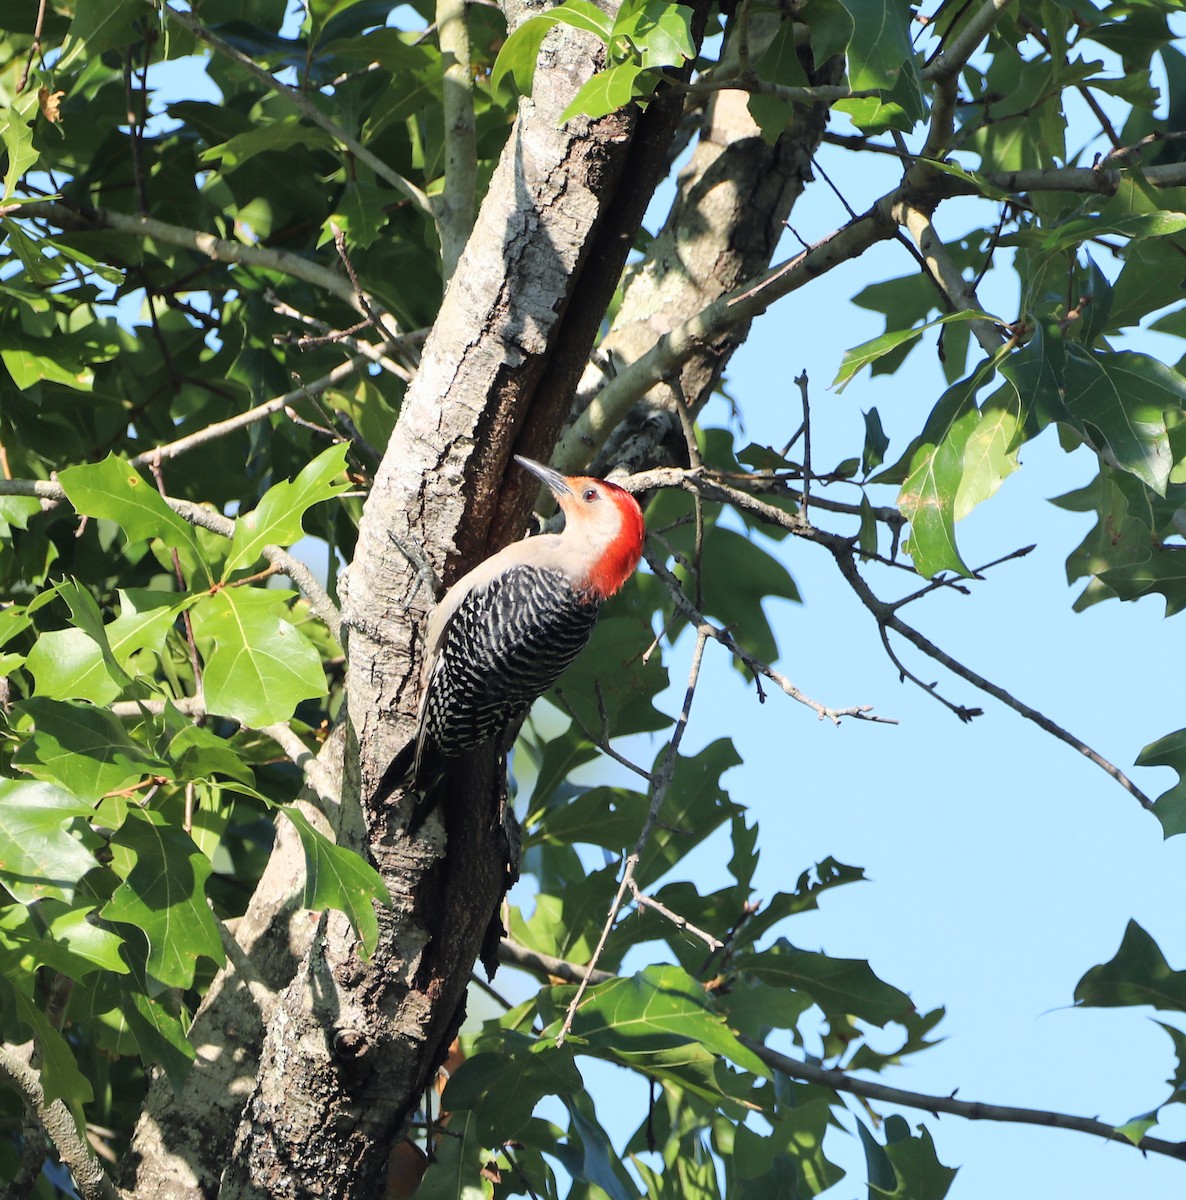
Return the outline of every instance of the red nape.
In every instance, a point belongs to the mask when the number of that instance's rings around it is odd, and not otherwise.
[[[621,517],[621,524],[619,533],[596,564],[591,568],[586,583],[601,599],[607,599],[620,589],[636,568],[641,558],[645,533],[645,523],[640,507],[632,495],[616,485],[605,481],[601,481],[609,499],[616,505]]]

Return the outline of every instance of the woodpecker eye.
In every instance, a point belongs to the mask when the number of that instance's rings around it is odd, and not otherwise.
[[[599,499],[599,493],[597,489],[593,487],[587,487],[582,494],[582,498],[585,502],[590,503]]]

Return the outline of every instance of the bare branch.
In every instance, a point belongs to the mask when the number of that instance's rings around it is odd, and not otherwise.
[[[932,278],[954,311],[982,309],[974,286],[964,279],[936,231],[928,214],[913,204],[904,201],[899,210],[901,221],[912,237]],[[981,318],[973,318],[968,322],[971,332],[987,355],[991,357],[998,353],[1006,340],[994,322]]]
[[[26,1107],[38,1120],[53,1144],[63,1162],[69,1169],[83,1200],[120,1200],[119,1192],[79,1130],[66,1104],[59,1098],[47,1104],[41,1082],[39,1072],[22,1060],[11,1045],[2,1045],[0,1049],[0,1074],[5,1076],[22,1098]]]
[[[826,1067],[787,1056],[742,1033],[737,1035],[739,1041],[770,1067],[794,1079],[817,1084],[838,1091],[937,1115],[944,1113],[970,1120],[982,1120],[1008,1124],[1025,1124],[1078,1131],[1127,1145],[1134,1144],[1115,1127],[1098,1120],[1051,1111],[957,1099],[955,1094],[940,1096],[904,1090],[878,1082],[858,1078],[841,1069]],[[585,966],[535,952],[505,937],[500,941],[499,956],[504,963],[530,971],[543,978],[578,982],[588,970]],[[1134,1147],[1144,1152],[1157,1153],[1186,1161],[1186,1142],[1173,1142],[1146,1136]],[[598,970],[594,972],[593,984],[605,983],[620,977],[612,973]]]
[[[755,677],[766,677],[791,698],[815,711],[820,720],[828,718],[837,726],[843,717],[885,724],[899,724],[896,719],[872,715],[872,706],[851,706],[839,709],[826,706],[806,695],[784,675],[752,656],[739,645],[729,631],[710,622],[687,597],[678,580],[661,561],[648,553],[647,562],[652,571],[667,587],[678,608],[698,631],[718,642],[743,662]],[[764,698],[759,685],[759,699]]]
[[[713,951],[724,949],[724,943],[713,935],[701,929],[657,900],[640,890],[632,874],[629,879],[629,887],[635,902],[641,907],[651,908],[680,929],[700,939]]]
[[[673,486],[702,489],[706,496],[732,504],[765,522],[786,529],[804,539],[824,547],[832,554],[843,576],[882,629],[892,630],[909,641],[930,658],[1081,753],[1112,777],[1147,810],[1152,810],[1154,802],[1117,767],[1082,740],[1005,690],[953,658],[898,616],[894,604],[883,601],[873,592],[857,567],[853,543],[850,539],[810,526],[798,514],[788,513],[706,474],[670,468],[638,474],[623,482],[633,490],[642,490],[648,486]],[[962,707],[942,701],[959,716]],[[928,692],[934,690],[920,683]]]
[[[743,1034],[739,1034],[737,1039],[770,1066],[794,1079],[817,1084],[839,1091],[935,1114],[946,1113],[968,1119],[1043,1126],[1079,1131],[1131,1146],[1131,1140],[1117,1128],[1099,1120],[1050,1111],[956,1099],[955,1095],[937,1096],[903,1090],[880,1083],[856,1078],[842,1070],[824,1067],[788,1057]],[[1146,1136],[1136,1143],[1136,1149],[1186,1161],[1186,1142],[1172,1142]]]
[[[340,779],[322,763],[319,755],[310,750],[285,721],[260,728],[259,730],[278,744],[292,763],[302,770],[307,785],[328,808],[336,808],[341,802]]]

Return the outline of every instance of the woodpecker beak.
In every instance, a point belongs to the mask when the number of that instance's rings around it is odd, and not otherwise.
[[[574,494],[573,490],[565,476],[552,468],[523,456],[515,455],[515,461],[542,481],[558,497]]]

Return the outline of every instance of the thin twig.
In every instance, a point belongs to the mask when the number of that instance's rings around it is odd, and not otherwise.
[[[897,725],[898,720],[873,714],[871,705],[832,708],[806,695],[784,675],[744,650],[728,630],[709,621],[688,599],[678,580],[659,559],[648,553],[647,561],[652,572],[665,584],[677,607],[698,631],[718,642],[743,662],[757,680],[761,677],[767,678],[792,699],[812,709],[821,720],[827,718],[838,726],[844,717],[876,723]],[[765,699],[759,682],[759,699]]]
[[[628,890],[634,886],[634,874],[658,818],[659,812],[671,784],[678,756],[678,750],[688,723],[702,664],[707,635],[699,631],[693,652],[683,704],[664,754],[654,773],[649,810],[633,850],[626,860],[621,881],[610,907],[598,941],[582,979],[568,1006],[556,1043],[562,1045],[572,1026],[578,1006],[586,991],[619,913]]]
[[[793,1078],[866,1098],[899,1105],[938,1115],[945,1113],[971,1120],[986,1120],[1004,1123],[1034,1125],[1079,1131],[1123,1144],[1133,1145],[1132,1141],[1116,1127],[1095,1119],[1055,1112],[957,1099],[955,1095],[939,1096],[908,1091],[876,1082],[857,1078],[840,1069],[828,1068],[793,1058],[771,1049],[745,1034],[738,1034],[738,1040],[771,1067]],[[1158,1153],[1180,1160],[1186,1160],[1186,1142],[1171,1142],[1145,1135],[1134,1147],[1142,1151]]]
[[[23,92],[27,84],[34,59],[38,56],[41,50],[41,41],[47,4],[47,0],[39,0],[38,9],[33,34],[33,39],[29,49],[25,64],[16,89],[17,94]]]
[[[585,724],[569,703],[562,690],[558,686],[553,693],[558,702],[587,740],[602,753],[650,783],[654,781],[652,772],[629,759],[614,748],[609,741],[608,715],[598,689],[598,696],[601,703],[602,731],[600,735],[593,733]]]
[[[66,1104],[59,1098],[47,1104],[38,1071],[21,1060],[10,1045],[2,1045],[0,1049],[0,1072],[8,1078],[22,1098],[27,1109],[35,1115],[69,1171],[83,1200],[120,1200],[119,1192],[79,1130]]]
[[[227,419],[213,423],[198,431],[136,455],[129,462],[136,467],[149,465],[154,461],[171,459],[214,440],[224,437],[266,418],[303,399],[319,395],[338,386],[365,367],[366,359],[358,354],[320,378]]]
[[[702,940],[714,952],[724,948],[724,943],[714,935],[701,929],[640,889],[631,874],[629,885],[633,898],[639,907],[651,908],[680,929]]]
[[[704,489],[706,496],[727,502],[767,523],[785,529],[828,550],[833,556],[844,578],[881,627],[898,633],[926,655],[978,689],[990,695],[1082,754],[1112,777],[1147,810],[1152,810],[1155,803],[1117,767],[1087,744],[1049,718],[953,658],[898,616],[893,605],[878,598],[859,572],[852,540],[809,525],[797,514],[786,512],[718,479],[686,470],[666,468],[623,479],[622,485],[631,489],[666,485]]]

